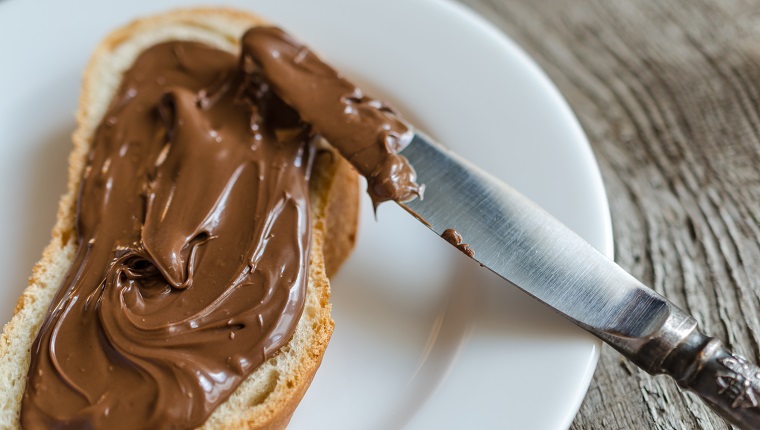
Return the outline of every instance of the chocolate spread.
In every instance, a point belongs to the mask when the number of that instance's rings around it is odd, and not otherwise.
[[[376,205],[384,201],[393,200],[403,202],[421,196],[422,188],[415,183],[416,174],[406,158],[396,154],[412,140],[413,132],[389,105],[369,97],[310,51],[281,30],[274,27],[257,27],[248,31],[243,38],[243,66],[249,72],[262,74],[278,96],[297,111],[305,121],[309,123],[357,169],[368,181],[368,193]]]
[[[308,182],[316,131],[328,139],[367,177],[373,202],[409,199],[420,194],[412,167],[396,152],[408,142],[412,133],[388,106],[369,98],[278,28],[254,28],[244,35],[242,58],[195,42],[166,42],[145,50],[128,70],[95,135],[81,180],[76,221],[79,249],[34,342],[21,413],[23,428],[180,429],[199,427],[242,381],[290,340],[304,306],[311,228]]]
[[[454,229],[449,228],[444,231],[441,235],[441,237],[461,251],[463,253],[469,257],[474,257],[475,253],[474,252],[467,243],[463,243],[463,239],[460,233]]]
[[[145,50],[126,74],[95,136],[82,178],[76,222],[79,250],[35,341],[21,416],[23,428],[81,428],[130,429],[191,428],[202,424],[217,405],[226,400],[242,380],[289,341],[303,308],[306,288],[310,227],[308,181],[311,156],[310,131],[293,111],[270,93],[248,95],[245,73],[240,73],[236,56],[193,42],[168,42]]]

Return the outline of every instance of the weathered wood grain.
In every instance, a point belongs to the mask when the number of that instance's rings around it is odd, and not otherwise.
[[[760,352],[760,103],[760,2],[736,0],[575,0],[463,0],[516,40],[542,66],[568,100],[587,133],[602,170],[611,207],[618,263],[695,316],[707,332],[724,340],[733,350],[757,360]],[[636,368],[609,347],[604,349],[593,383],[571,429],[728,429],[727,425],[690,394],[682,393],[667,377],[652,377]]]

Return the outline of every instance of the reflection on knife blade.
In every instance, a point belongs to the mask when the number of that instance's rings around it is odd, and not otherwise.
[[[420,181],[426,184],[426,197],[401,204],[426,222],[427,226],[441,236],[453,225],[479,253],[474,259],[509,282],[563,314],[576,324],[602,339],[649,373],[672,375],[680,385],[696,393],[726,419],[742,428],[760,428],[760,402],[755,402],[748,407],[740,407],[723,382],[727,378],[740,384],[751,384],[760,374],[760,368],[728,352],[719,340],[704,335],[697,326],[696,320],[640,282],[520,193],[477,168],[418,132],[410,144],[401,152],[414,166]],[[742,368],[730,365],[741,359]]]

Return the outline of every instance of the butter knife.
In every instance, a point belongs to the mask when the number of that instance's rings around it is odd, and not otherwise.
[[[506,184],[489,175],[418,131],[409,144],[400,152],[415,168],[419,183],[425,186],[424,198],[400,204],[437,234],[446,236],[451,243],[458,232],[474,253],[471,257],[512,284],[564,315],[574,323],[601,339],[648,373],[671,375],[682,388],[693,391],[726,420],[744,429],[760,429],[760,368],[746,359],[727,350],[720,340],[704,335],[694,318],[636,279],[530,200]]]

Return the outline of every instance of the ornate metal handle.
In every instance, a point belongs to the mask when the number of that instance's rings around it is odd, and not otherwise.
[[[644,339],[636,339],[619,337],[609,333],[595,333],[626,356],[643,369],[652,374],[667,374],[673,377],[681,387],[689,390],[698,395],[712,408],[727,421],[743,429],[760,429],[760,367],[741,356],[731,353],[720,340],[707,336],[698,329],[696,321],[686,313],[672,305],[670,315],[658,332]]]
[[[706,342],[701,350],[697,351],[692,364],[680,375],[671,373],[676,379],[681,387],[688,389],[698,395],[719,414],[728,421],[743,429],[760,429],[760,367],[741,356],[729,352],[720,341],[714,338],[709,338],[697,330],[692,335],[697,338],[704,338]]]

